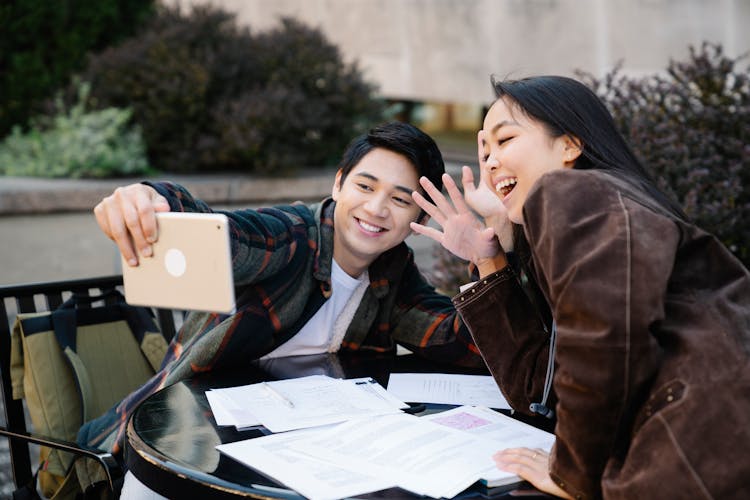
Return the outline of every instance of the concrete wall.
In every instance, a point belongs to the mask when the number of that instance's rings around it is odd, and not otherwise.
[[[168,4],[184,6],[211,3],[237,13],[239,21],[255,30],[265,30],[277,25],[279,16],[292,16],[322,30],[332,42],[340,47],[347,60],[358,61],[367,76],[378,84],[382,95],[391,98],[481,104],[492,100],[488,75],[517,76],[542,73],[572,74],[578,68],[601,76],[620,60],[624,60],[624,70],[632,74],[652,73],[663,69],[671,58],[681,59],[687,57],[689,44],[698,45],[704,40],[722,43],[727,53],[733,56],[750,51],[750,1],[746,0],[165,0]]]

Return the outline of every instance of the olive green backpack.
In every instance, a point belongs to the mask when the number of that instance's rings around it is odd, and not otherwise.
[[[128,305],[116,289],[98,296],[74,295],[53,312],[18,314],[11,334],[11,374],[13,397],[17,399],[25,398],[35,434],[74,442],[78,431],[83,423],[102,414],[148,380],[158,370],[167,348],[166,340],[159,331],[149,309]],[[40,449],[39,488],[46,497],[55,499],[72,498],[85,487],[102,479],[103,471],[90,476],[90,467],[73,466],[74,455],[45,447]],[[102,301],[103,305],[91,306]]]

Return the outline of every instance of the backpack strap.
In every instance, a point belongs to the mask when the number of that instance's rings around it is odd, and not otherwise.
[[[92,296],[75,294],[51,313],[52,330],[73,373],[81,402],[82,422],[86,422],[95,416],[91,414],[90,403],[93,397],[92,379],[85,365],[77,353],[77,326],[81,317],[96,314],[98,322],[125,320],[145,358],[154,371],[158,370],[167,348],[167,344],[147,309],[126,304],[123,295],[115,289],[96,296]],[[78,308],[83,303],[89,304],[112,297],[116,299],[116,303],[109,303],[101,308]],[[100,312],[107,311],[104,316],[98,317]]]
[[[91,417],[88,402],[91,401],[92,393],[91,379],[87,370],[84,364],[76,352],[77,330],[75,309],[59,308],[52,313],[51,318],[54,333],[68,364],[72,370],[75,380],[81,403],[81,421],[86,423]]]
[[[168,347],[166,340],[156,325],[154,318],[150,310],[140,307],[136,307],[123,303],[118,305],[131,330],[139,345],[141,351],[155,372],[159,371]]]

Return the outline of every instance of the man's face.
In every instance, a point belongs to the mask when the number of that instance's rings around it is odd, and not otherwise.
[[[403,156],[386,149],[376,148],[366,154],[341,183],[341,170],[337,174],[332,193],[333,199],[337,202],[334,215],[334,259],[351,276],[359,276],[379,255],[401,243],[410,233],[409,223],[416,220],[421,210],[412,199],[411,191],[420,190],[416,168]]]

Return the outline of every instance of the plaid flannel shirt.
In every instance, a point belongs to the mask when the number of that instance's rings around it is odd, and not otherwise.
[[[328,199],[309,206],[301,203],[254,210],[218,211],[229,217],[234,277],[237,288],[237,311],[232,315],[198,312],[191,313],[171,343],[161,369],[151,380],[101,417],[85,424],[79,433],[78,442],[116,452],[120,450],[127,418],[138,403],[160,388],[204,371],[241,364],[265,355],[294,336],[331,295],[331,267],[333,252],[333,217],[335,201]],[[404,242],[379,256],[369,268],[370,283],[342,341],[341,350],[395,351],[396,343],[433,360],[467,366],[483,366],[483,362],[466,327],[460,319],[449,297],[437,293],[418,270],[412,251]],[[192,197],[183,187],[172,183],[149,184],[168,200],[172,211],[213,212],[205,203]]]

